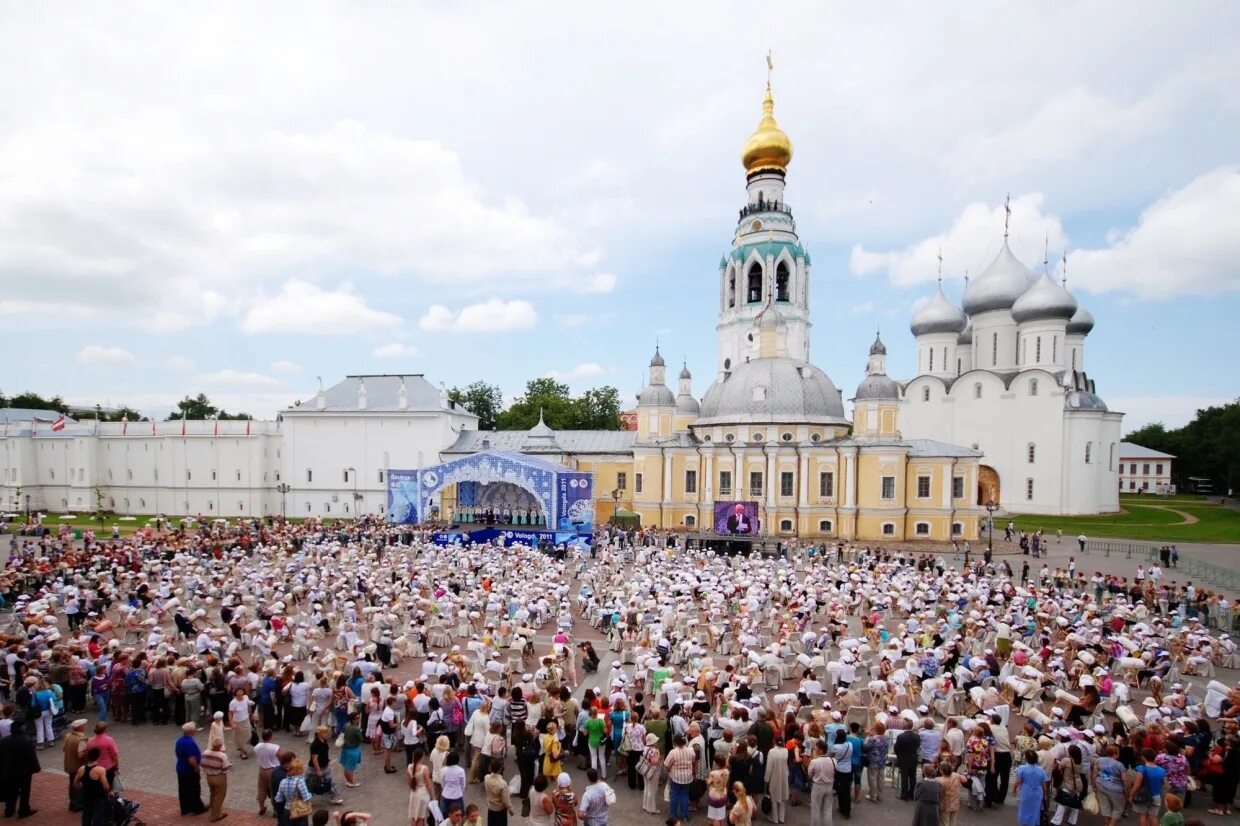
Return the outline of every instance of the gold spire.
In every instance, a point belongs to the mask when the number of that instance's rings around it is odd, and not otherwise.
[[[768,80],[763,106],[763,116],[754,132],[746,142],[742,151],[742,161],[748,175],[764,171],[773,171],[784,172],[791,160],[793,151],[791,142],[786,133],[780,128],[773,115],[774,103],[771,86]]]

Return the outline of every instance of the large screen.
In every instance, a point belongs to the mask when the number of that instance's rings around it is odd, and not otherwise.
[[[724,535],[745,535],[756,534],[759,528],[758,511],[758,503],[754,501],[716,501],[714,507],[714,529],[717,534]]]

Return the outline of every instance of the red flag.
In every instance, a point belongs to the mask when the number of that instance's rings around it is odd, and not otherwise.
[[[219,420],[218,415],[215,418],[213,436],[218,437],[219,433]]]
[[[122,431],[122,436],[127,435],[127,431],[128,423],[127,415],[124,415],[122,421],[123,426]]]
[[[246,424],[246,430],[245,435],[250,437],[251,433],[250,420],[247,419]]]
[[[154,436],[158,435],[157,434],[156,427],[156,421],[152,419],[151,423],[152,425],[152,431],[151,435]]]
[[[52,431],[57,432],[61,431],[65,428],[66,420],[64,414],[60,414],[56,420],[52,423],[51,428]]]

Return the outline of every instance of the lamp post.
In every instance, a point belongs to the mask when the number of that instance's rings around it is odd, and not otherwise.
[[[353,483],[353,492],[352,496],[353,500],[353,507],[355,516],[358,516],[358,503],[362,497],[358,492],[357,485],[357,470],[353,467],[347,468]]]
[[[286,518],[286,496],[291,490],[291,486],[287,483],[282,482],[276,486],[277,493],[278,491],[281,496],[281,514],[282,518]]]
[[[988,513],[988,543],[985,563],[989,564],[993,554],[993,514],[998,508],[997,504],[992,498],[986,502],[985,507]]]
[[[618,519],[619,502],[621,495],[621,491],[619,487],[616,487],[611,493],[613,500],[613,516],[612,518],[613,524],[619,524]]]

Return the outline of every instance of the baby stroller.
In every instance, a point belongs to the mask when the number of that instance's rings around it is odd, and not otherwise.
[[[110,797],[111,808],[109,826],[145,826],[144,822],[135,816],[141,805],[137,802],[123,798],[120,794],[113,793]]]

